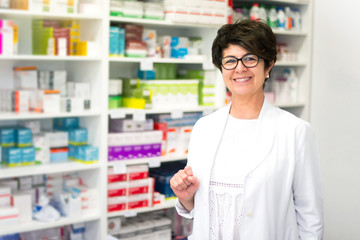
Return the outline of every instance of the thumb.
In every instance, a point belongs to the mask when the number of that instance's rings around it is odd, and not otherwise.
[[[186,166],[184,169],[185,173],[189,176],[192,176],[193,174],[192,168],[190,166]]]
[[[198,187],[200,183],[196,177],[194,176],[190,176],[189,175],[188,180],[197,190],[197,186]]]

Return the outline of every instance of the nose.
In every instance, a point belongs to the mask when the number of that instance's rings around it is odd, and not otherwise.
[[[238,60],[238,63],[235,69],[235,71],[244,72],[242,71],[247,71],[247,67],[245,67],[241,60]]]

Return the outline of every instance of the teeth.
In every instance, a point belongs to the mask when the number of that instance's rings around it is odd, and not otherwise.
[[[241,78],[237,79],[233,79],[237,82],[241,82],[251,79],[249,78]]]

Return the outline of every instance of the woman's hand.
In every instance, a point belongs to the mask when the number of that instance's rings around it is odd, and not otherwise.
[[[186,166],[183,170],[179,170],[171,179],[170,181],[170,185],[173,191],[178,198],[181,203],[186,209],[190,211],[193,209],[194,205],[194,196],[199,186],[199,182],[195,176],[193,176],[192,168],[190,166]]]

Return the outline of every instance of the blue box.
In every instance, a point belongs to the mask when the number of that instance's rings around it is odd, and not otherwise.
[[[16,146],[19,147],[25,147],[32,146],[32,130],[27,128],[17,128],[15,132]]]
[[[2,163],[10,167],[19,166],[21,165],[22,159],[21,150],[20,148],[12,147],[6,147],[2,148]]]
[[[88,143],[88,130],[84,128],[76,128],[78,129],[74,129],[68,130],[69,138],[69,144],[72,145],[77,145],[75,146],[83,145],[87,145]]]
[[[14,147],[15,145],[16,140],[15,139],[15,129],[13,128],[1,128],[0,131],[0,146],[5,147]]]
[[[34,147],[23,147],[25,148],[21,148],[22,161],[22,165],[27,165],[34,164],[35,162],[35,153],[36,151]]]
[[[53,123],[54,129],[61,130],[66,130],[70,129],[79,128],[79,118],[77,117],[70,117],[68,118],[55,118],[53,121]]]

